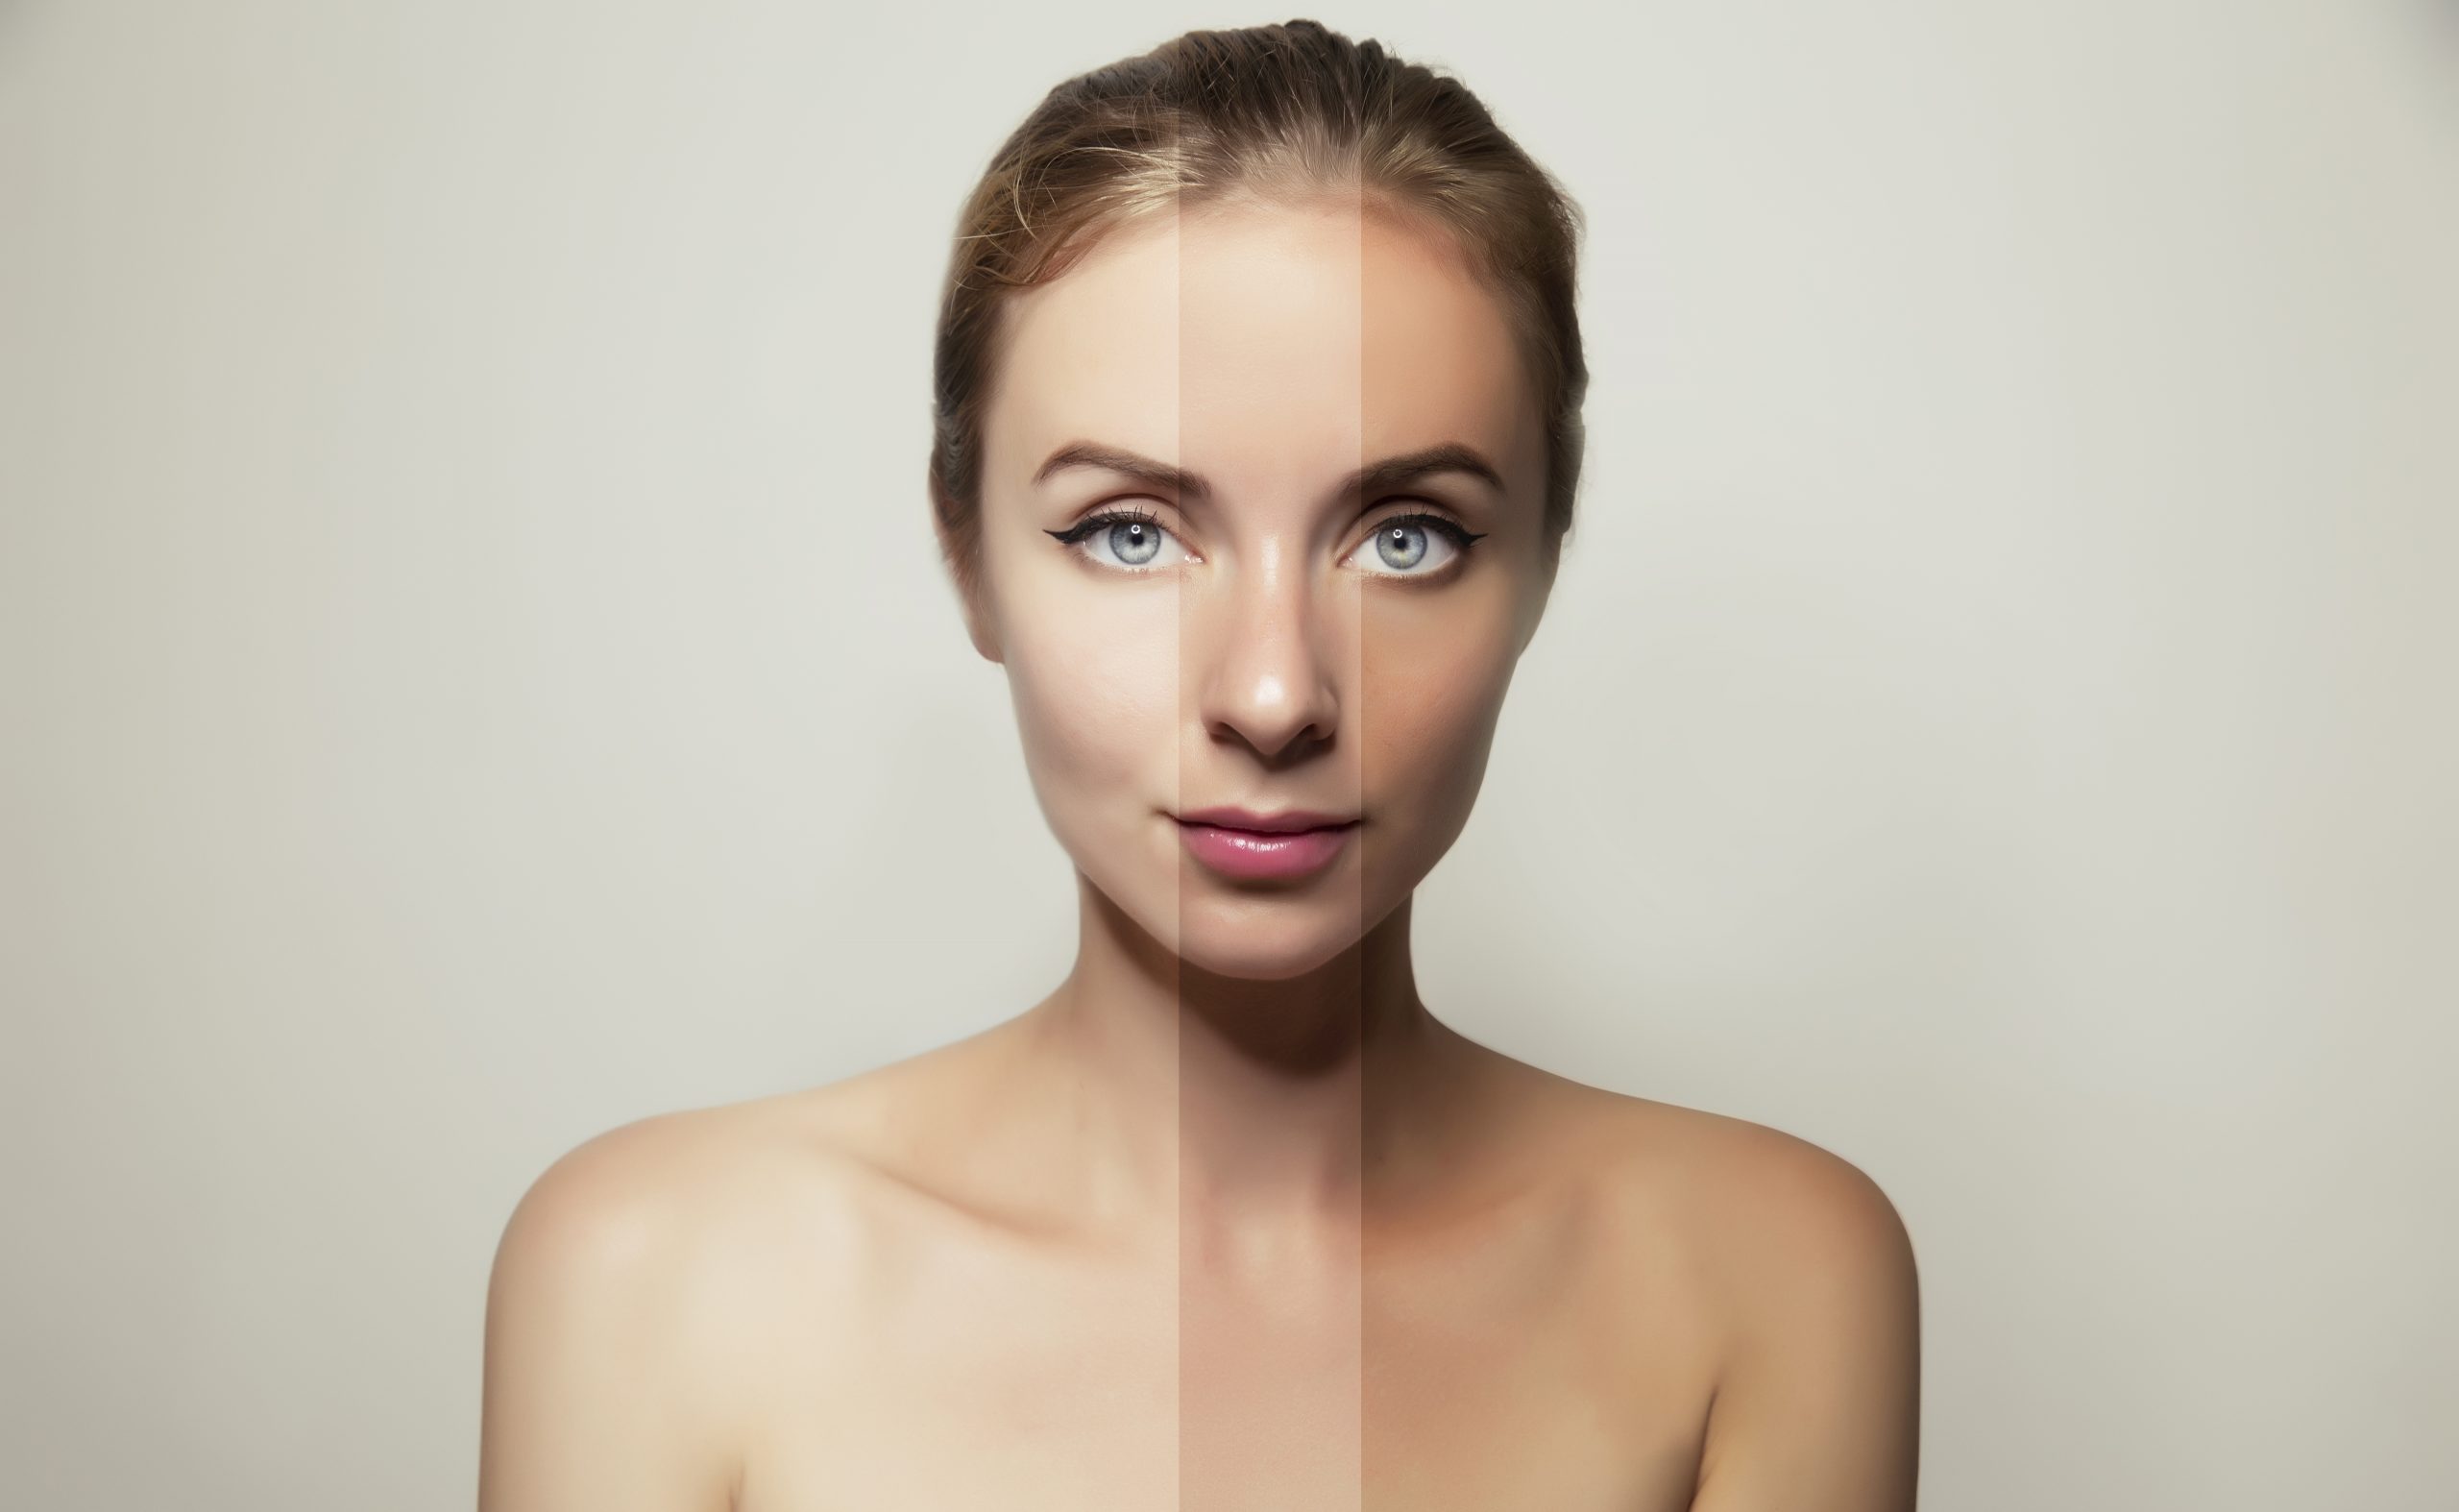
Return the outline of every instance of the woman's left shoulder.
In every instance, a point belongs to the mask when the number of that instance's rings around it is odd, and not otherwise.
[[[1610,1224],[1665,1259],[1667,1246],[1686,1253],[1695,1274],[1746,1285],[1750,1296],[1764,1296],[1769,1286],[1818,1288],[1856,1282],[1866,1288],[1907,1287],[1913,1270],[1911,1238],[1896,1206],[1875,1179],[1837,1151],[1767,1125],[1690,1107],[1619,1093],[1540,1073],[1531,1102],[1548,1110],[1533,1123],[1561,1153],[1559,1163],[1588,1194],[1584,1206],[1620,1220]]]
[[[1761,1123],[1669,1104],[1648,1103],[1644,1122],[1661,1147],[1669,1146],[1688,1154],[1688,1181],[1727,1207],[1731,1219],[1746,1230],[1769,1231],[1762,1236],[1887,1247],[1905,1238],[1905,1227],[1892,1201],[1876,1180],[1841,1154],[1803,1137]]]
[[[1622,1231],[1653,1236],[1634,1259],[1673,1259],[1685,1281],[1678,1289],[1701,1329],[1710,1382],[1694,1506],[1911,1506],[1918,1459],[1921,1331],[1918,1275],[1909,1232],[1893,1202],[1871,1176],[1834,1150],[1768,1126],[1660,1102],[1617,1110],[1623,1155],[1617,1180],[1650,1225]],[[1636,1262],[1627,1272],[1643,1292],[1651,1267]]]
[[[1696,1411],[1699,1435],[1692,1473],[1698,1507],[1910,1506],[1917,1458],[1920,1336],[1918,1283],[1908,1229],[1880,1183],[1838,1152],[1761,1123],[1570,1083],[1520,1076],[1550,1163],[1576,1195],[1565,1232],[1582,1236],[1583,1304],[1611,1348],[1672,1372],[1679,1388],[1650,1399],[1656,1411]]]
[[[1721,1296],[1728,1316],[1744,1325],[1754,1319],[1794,1329],[1813,1314],[1857,1311],[1909,1322],[1917,1311],[1917,1271],[1910,1232],[1895,1204],[1873,1177],[1843,1156],[1811,1140],[1764,1124],[1673,1104],[1608,1094],[1614,1103],[1599,1109],[1606,1180],[1657,1223],[1679,1234],[1703,1284]]]

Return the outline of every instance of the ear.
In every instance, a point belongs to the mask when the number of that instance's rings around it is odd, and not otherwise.
[[[1558,575],[1564,536],[1566,531],[1551,534],[1548,544],[1543,550],[1540,586],[1533,605],[1526,613],[1526,618],[1521,629],[1517,655],[1525,653],[1541,626]]]
[[[1004,665],[1004,657],[985,586],[979,580],[979,535],[974,539],[972,555],[977,567],[969,571],[964,564],[967,555],[955,543],[938,509],[935,505],[932,514],[942,563],[957,595],[969,640],[979,654],[995,665]]]
[[[994,665],[1004,665],[1004,652],[998,638],[989,625],[991,617],[981,601],[979,591],[967,591],[960,586],[960,599],[962,604],[967,634],[978,653]]]

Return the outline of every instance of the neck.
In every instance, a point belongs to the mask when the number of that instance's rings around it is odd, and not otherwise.
[[[1047,1062],[1068,1086],[1073,1119],[1092,1157],[1145,1211],[1173,1215],[1181,1232],[1254,1231],[1251,1219],[1353,1234],[1363,1209],[1365,1178],[1402,1134],[1397,1121],[1414,1100],[1400,1089],[1418,1079],[1445,1030],[1430,1017],[1417,995],[1409,954],[1409,900],[1339,956],[1300,976],[1268,981],[1218,975],[1178,958],[1080,876],[1083,922],[1077,964],[1059,988],[1032,1012]]]

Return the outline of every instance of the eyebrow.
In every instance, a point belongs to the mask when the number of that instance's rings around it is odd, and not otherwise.
[[[1345,478],[1334,498],[1379,493],[1403,488],[1432,475],[1456,472],[1480,479],[1501,494],[1507,491],[1498,470],[1473,448],[1451,441],[1365,465]],[[1032,479],[1036,486],[1059,472],[1081,468],[1100,469],[1132,477],[1151,487],[1208,505],[1213,496],[1210,484],[1201,475],[1121,449],[1080,440],[1059,447],[1043,463]]]

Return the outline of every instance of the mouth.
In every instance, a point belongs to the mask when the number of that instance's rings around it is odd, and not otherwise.
[[[1186,850],[1201,864],[1221,875],[1239,880],[1289,880],[1319,872],[1338,857],[1363,820],[1301,811],[1266,816],[1232,810],[1205,810],[1174,817]]]

